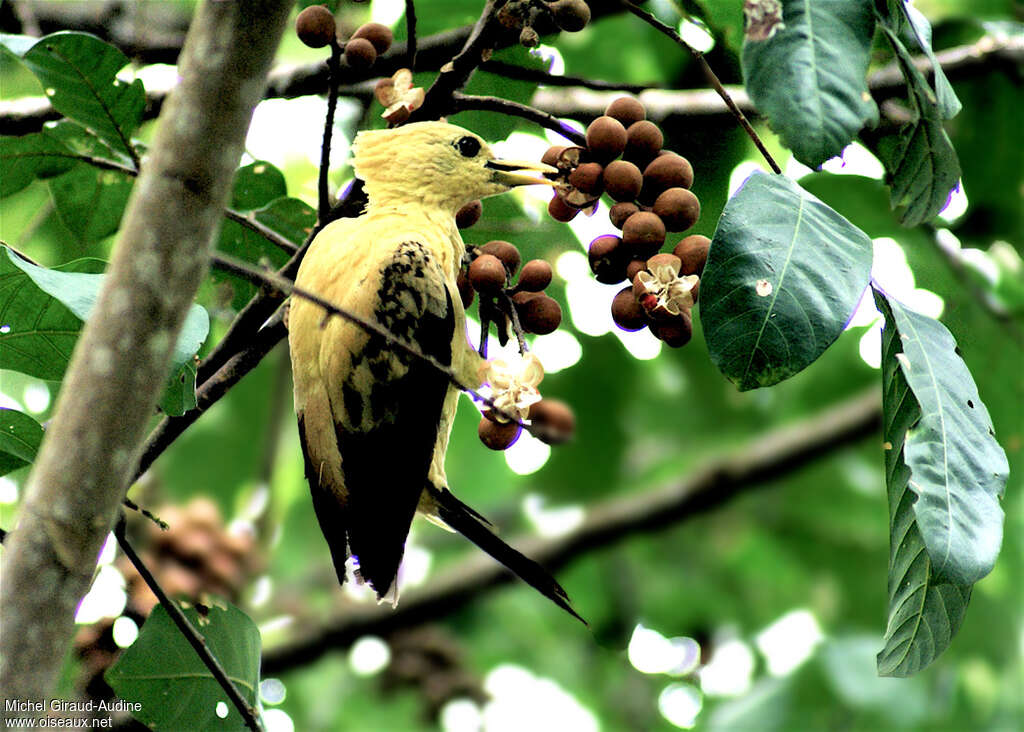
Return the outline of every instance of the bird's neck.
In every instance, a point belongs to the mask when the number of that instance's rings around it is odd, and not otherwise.
[[[372,218],[390,222],[400,222],[399,227],[410,236],[424,244],[453,280],[460,268],[465,251],[465,246],[456,224],[453,212],[444,208],[408,204],[371,202],[365,213]]]

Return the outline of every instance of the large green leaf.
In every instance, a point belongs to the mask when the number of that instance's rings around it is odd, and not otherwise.
[[[900,350],[894,356],[922,413],[905,437],[905,460],[910,471],[909,487],[916,495],[913,510],[936,575],[961,584],[973,584],[990,572],[1001,547],[1003,515],[1000,503],[1009,469],[1005,453],[995,438],[989,414],[948,330],[939,322],[905,308],[895,300],[885,299],[886,328],[894,337],[899,336]]]
[[[131,135],[140,123],[145,102],[144,88],[140,79],[128,84],[115,76],[128,62],[128,58],[116,48],[91,35],[75,32],[59,32],[44,37],[23,55],[24,62],[41,82],[53,107],[69,118],[78,121],[121,152],[131,154]]]
[[[914,226],[931,219],[943,209],[951,192],[960,180],[961,170],[956,153],[942,125],[942,116],[936,95],[914,63],[912,57],[895,32],[882,22],[880,26],[894,50],[910,91],[911,119],[895,134],[882,139],[879,143],[879,151],[888,171],[892,190],[891,201],[893,208],[900,209],[900,221],[907,226]]]
[[[885,316],[887,325],[883,332],[882,359],[886,483],[889,500],[890,532],[890,554],[888,584],[888,618],[884,647],[877,657],[878,673],[887,676],[909,676],[926,667],[946,649],[962,623],[971,594],[971,584],[950,583],[937,577],[917,520],[915,491],[911,489],[912,471],[906,461],[906,443],[912,431],[919,428],[922,410],[908,383],[900,362],[904,346],[898,330],[890,325],[895,319],[885,297],[875,291],[876,303]]]
[[[33,461],[41,443],[44,432],[42,426],[28,415],[14,409],[0,408],[0,477]]]
[[[105,674],[105,679],[121,699],[141,704],[141,710],[132,715],[155,730],[236,730],[244,727],[240,714],[228,699],[224,691],[183,636],[163,607],[158,604],[143,625],[137,639]],[[252,620],[239,609],[227,603],[219,603],[200,612],[194,606],[183,607],[184,614],[203,638],[206,646],[217,659],[250,707],[256,707],[261,649],[260,634]],[[224,715],[218,715],[218,706]]]
[[[0,262],[0,368],[8,368],[47,380],[58,380],[62,378],[83,322],[87,319],[102,287],[104,262],[93,259],[78,260],[54,269],[39,267],[24,260],[5,247]],[[173,372],[168,385],[179,395],[183,389],[194,393],[194,377],[193,357],[208,335],[209,319],[206,309],[194,304],[189,311],[172,354]],[[166,393],[161,404],[173,405],[177,402]],[[185,406],[194,406],[194,394],[190,403],[187,397],[178,397]]]
[[[701,283],[700,316],[711,358],[718,368],[742,390],[772,385],[796,373],[818,358],[843,330],[869,280],[872,257],[871,242],[865,234],[788,178],[758,172],[750,177],[728,203],[718,223]]]
[[[875,22],[871,0],[782,0],[782,22],[763,32],[748,29],[744,43],[742,57],[745,87],[758,110],[767,116],[773,128],[801,162],[814,168],[842,151],[863,126],[876,124],[879,112],[868,91],[866,77]]]
[[[930,60],[934,77],[934,87],[936,100],[941,116],[945,119],[951,119],[961,110],[962,106],[932,49],[932,28],[926,17],[915,7],[905,0],[888,0],[888,12],[884,22],[901,32],[903,36],[911,38]]]

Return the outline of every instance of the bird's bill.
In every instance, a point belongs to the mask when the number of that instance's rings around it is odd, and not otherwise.
[[[558,174],[558,168],[539,162],[496,159],[485,162],[485,167],[490,168],[494,171],[493,177],[497,182],[511,187],[536,184],[553,185],[553,181],[535,174]]]

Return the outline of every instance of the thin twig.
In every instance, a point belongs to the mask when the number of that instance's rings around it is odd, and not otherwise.
[[[417,20],[414,0],[405,0],[405,6],[407,37],[407,42],[406,55],[407,59],[406,66],[410,71],[415,71],[416,60],[417,56]]]
[[[537,69],[532,69],[501,61],[489,60],[479,66],[480,71],[502,76],[509,79],[539,83],[543,85],[565,87],[569,86],[589,89],[599,91],[616,91],[633,94],[638,94],[650,89],[659,89],[661,85],[654,83],[640,85],[591,79],[579,76],[565,75],[557,75]]]
[[[585,145],[585,136],[547,112],[516,102],[493,96],[484,96],[468,95],[457,92],[452,92],[452,112],[472,110],[490,111],[526,119],[560,134],[578,145]]]
[[[272,229],[255,219],[253,212],[247,213],[242,213],[233,209],[224,209],[224,217],[259,235],[283,251],[293,255],[300,247]]]
[[[331,208],[328,175],[334,123],[339,92],[340,72],[342,49],[335,38],[330,44],[331,53],[327,63],[328,67],[328,91],[327,108],[323,136],[318,181],[318,222],[325,222],[330,214]]]
[[[127,538],[125,517],[122,513],[114,528],[114,535],[120,547],[186,639],[243,717],[246,727],[257,732],[263,729],[256,712],[245,700],[219,661],[209,649],[204,638],[194,627],[175,602],[169,598],[159,583],[133,548]]]
[[[251,214],[246,214],[227,207],[224,211],[225,217],[258,234],[282,250],[292,253],[298,251],[298,246],[278,233],[258,221]],[[13,155],[8,158],[29,157],[52,157],[76,160],[97,168],[120,173],[132,177],[138,177],[139,171],[129,166],[99,157],[81,154],[53,152],[48,151],[43,154],[35,154]]]
[[[674,29],[658,20],[655,16],[638,7],[628,0],[623,0],[623,6],[630,12],[686,49],[697,62],[711,85],[723,100],[737,121],[751,139],[758,150],[776,174],[781,174],[782,170],[768,151],[759,137],[741,110],[737,106],[707,62],[702,52],[689,45]]]

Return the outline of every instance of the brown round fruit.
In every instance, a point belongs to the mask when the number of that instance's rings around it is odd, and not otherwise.
[[[644,105],[634,97],[625,96],[616,99],[609,104],[605,111],[605,115],[609,116],[616,119],[628,129],[632,124],[645,119],[646,111]]]
[[[483,416],[478,426],[478,436],[482,443],[490,449],[500,451],[510,447],[516,442],[523,428],[516,422],[499,423],[491,420]]]
[[[639,197],[640,201],[649,205],[653,203],[662,192],[670,188],[677,187],[689,189],[693,181],[693,172],[692,167],[686,159],[674,153],[666,153],[657,157],[644,169],[643,178],[643,188]]]
[[[504,287],[506,280],[506,274],[505,267],[501,260],[496,256],[484,253],[479,255],[469,266],[468,279],[475,290],[482,293],[494,294]]]
[[[594,239],[589,245],[588,256],[591,268],[598,282],[606,284],[616,284],[625,280],[625,270],[628,260],[620,238],[613,235],[603,235]]]
[[[475,200],[461,207],[456,214],[456,224],[459,229],[465,229],[470,227],[478,222],[482,214],[482,204],[480,200]]]
[[[711,241],[708,237],[698,234],[685,237],[675,246],[673,253],[682,261],[680,272],[684,275],[701,275],[705,266]]]
[[[643,259],[634,259],[629,262],[626,269],[626,281],[633,282],[638,272],[647,269],[647,261]]]
[[[609,217],[611,222],[614,227],[621,230],[626,220],[633,214],[640,210],[636,204],[631,202],[620,202],[613,205],[609,211]]]
[[[344,53],[345,59],[349,66],[355,69],[366,69],[373,65],[377,57],[377,53],[372,43],[368,40],[364,38],[353,38],[346,43]]]
[[[598,163],[592,162],[581,164],[575,168],[569,176],[569,183],[578,190],[590,195],[597,196],[601,194],[603,187],[603,167]]]
[[[668,231],[685,231],[694,225],[700,216],[700,202],[694,193],[682,187],[673,187],[664,191],[658,196],[653,205],[652,211],[661,217]]]
[[[643,307],[639,304],[631,286],[627,286],[618,292],[611,304],[611,313],[613,320],[620,329],[630,332],[640,330],[648,325],[646,314]]]
[[[361,26],[353,33],[352,38],[364,38],[372,44],[377,54],[383,54],[389,49],[393,41],[393,34],[390,28],[380,23],[370,22]]]
[[[622,241],[628,251],[635,257],[646,257],[658,251],[664,242],[666,234],[666,229],[664,224],[656,214],[649,212],[639,211],[628,218],[623,227]]]
[[[663,135],[658,126],[648,120],[641,120],[630,125],[627,131],[627,141],[624,153],[624,157],[642,167],[648,164],[660,151],[664,141]]]
[[[577,32],[583,29],[590,20],[591,15],[590,8],[584,0],[557,0],[548,6],[552,12],[556,25],[563,30],[570,32]]]
[[[514,274],[520,265],[521,260],[521,256],[517,247],[509,242],[500,240],[492,240],[478,248],[479,253],[492,255],[498,258],[502,263],[510,275]]]
[[[336,29],[335,17],[324,5],[314,5],[306,8],[298,14],[296,21],[296,33],[301,42],[311,48],[321,48],[328,45],[335,39]]]
[[[617,120],[608,116],[602,116],[595,119],[588,127],[586,133],[587,146],[594,159],[600,162],[608,162],[619,156],[624,150],[627,139],[626,128]]]
[[[653,323],[651,327],[652,332],[669,347],[678,348],[685,346],[692,339],[692,317],[689,312],[685,312],[669,320],[662,322]]]
[[[642,173],[636,165],[626,160],[614,160],[608,164],[603,173],[604,188],[610,197],[619,202],[628,202],[633,201],[642,189],[643,179]]]
[[[579,209],[571,206],[556,194],[548,204],[548,213],[554,220],[565,223],[569,222],[579,213]]]
[[[468,278],[468,276],[464,270],[460,270],[457,276],[457,287],[464,309],[468,309],[474,300],[475,292]]]
[[[518,280],[518,289],[531,292],[541,292],[551,283],[553,275],[552,267],[548,262],[538,259],[527,261],[523,268]]]
[[[538,294],[538,296],[527,300],[519,310],[521,324],[527,332],[539,335],[546,335],[557,329],[561,322],[562,315],[561,308],[557,301],[546,295]]]
[[[542,399],[530,406],[528,414],[531,424],[542,428],[536,435],[539,439],[549,444],[562,444],[571,438],[575,429],[575,417],[569,405],[559,400],[547,399]]]

